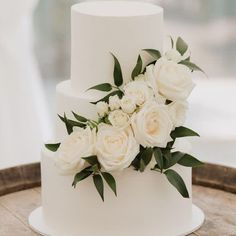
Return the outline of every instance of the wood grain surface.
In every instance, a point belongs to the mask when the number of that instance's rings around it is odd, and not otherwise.
[[[236,195],[219,190],[198,186],[193,186],[193,202],[203,210],[206,216],[206,219],[203,226],[197,231],[190,236],[236,236]],[[35,188],[33,189],[25,190],[0,197],[0,236],[32,236],[39,235],[30,230],[27,222],[28,216],[32,210],[39,206],[40,206],[40,188]]]
[[[207,164],[207,163],[202,166],[197,168],[193,168],[193,184],[219,189],[236,194],[236,170],[235,168],[217,165],[211,164]]]
[[[16,167],[8,168],[9,169],[0,170],[0,196],[14,192],[34,187],[40,186],[41,177],[40,174],[40,163],[34,163],[32,164],[24,165]],[[227,167],[211,164],[206,163],[203,167],[193,168],[193,184],[205,186],[223,190],[229,192],[236,193],[236,168]]]
[[[0,196],[18,191],[31,188],[40,186],[41,182],[40,164],[38,163],[34,163],[32,164],[18,166],[6,169],[0,170]]]

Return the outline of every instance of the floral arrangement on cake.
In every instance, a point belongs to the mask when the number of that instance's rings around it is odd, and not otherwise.
[[[183,126],[188,106],[187,100],[195,85],[191,77],[191,71],[203,71],[195,64],[191,62],[190,52],[185,41],[180,37],[175,41],[171,38],[172,48],[162,55],[157,49],[142,49],[143,53],[147,53],[153,59],[149,62],[144,63],[140,54],[129,81],[124,85],[121,66],[117,58],[112,54],[114,61],[114,84],[105,83],[89,88],[89,90],[97,90],[109,93],[98,101],[92,103],[96,105],[98,120],[91,120],[73,112],[74,120],[68,119],[66,115],[58,117],[65,123],[68,135],[61,143],[49,144],[44,145],[50,150],[56,152],[55,163],[62,174],[74,175],[73,187],[83,180],[91,176],[95,186],[100,196],[104,201],[104,180],[117,196],[116,181],[112,173],[116,171],[121,171],[127,168],[132,168],[136,171],[144,172],[145,170],[163,173],[167,179],[179,192],[185,198],[189,198],[189,193],[182,178],[172,167],[177,164],[188,167],[195,167],[203,164],[194,157],[184,152],[176,151],[175,144],[176,139],[189,136],[199,136],[196,132]]]

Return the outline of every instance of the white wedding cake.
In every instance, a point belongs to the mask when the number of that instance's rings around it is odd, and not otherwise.
[[[130,168],[112,173],[117,181],[118,193],[116,197],[109,188],[105,188],[105,202],[102,202],[94,187],[92,178],[87,178],[75,188],[71,186],[75,175],[63,175],[55,164],[56,154],[45,148],[42,152],[41,170],[42,178],[42,207],[33,212],[28,221],[34,230],[44,235],[57,236],[151,236],[167,236],[186,235],[200,226],[203,220],[203,215],[199,209],[192,204],[191,189],[191,168],[176,164],[173,169],[182,176],[189,194],[189,198],[182,197],[179,193],[166,179],[165,175],[154,171],[146,171],[141,173]],[[71,79],[57,85],[57,111],[58,115],[68,114],[68,118],[73,119],[69,115],[72,111],[95,120],[97,115],[94,105],[89,102],[100,99],[103,92],[95,90],[85,91],[92,86],[103,83],[112,83],[113,63],[112,53],[118,58],[123,72],[124,84],[130,80],[130,76],[137,60],[137,57],[142,49],[153,48],[163,52],[163,9],[155,5],[141,2],[113,1],[99,1],[76,4],[71,8]],[[67,135],[64,123],[57,119],[56,124],[56,134],[55,141],[64,140]],[[150,55],[144,55],[148,61]]]

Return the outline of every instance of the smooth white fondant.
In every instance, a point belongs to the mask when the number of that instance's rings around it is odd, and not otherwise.
[[[101,1],[97,2],[87,2],[75,5],[74,6],[73,8],[81,14],[100,16],[120,17],[145,16],[155,14],[162,11],[162,8],[152,4],[141,2],[137,2],[117,1],[113,2],[107,1]]]
[[[29,217],[29,224],[32,229],[36,232],[44,236],[65,236],[63,235],[62,235],[55,229],[50,228],[45,222],[43,218],[42,209],[42,207],[39,207],[32,212]],[[203,211],[201,209],[194,205],[192,205],[192,221],[187,230],[175,235],[176,236],[183,236],[188,235],[195,231],[201,227],[204,221],[205,216],[204,215]],[[147,230],[145,235],[149,235]],[[158,234],[157,234],[155,235],[162,236]]]
[[[130,169],[117,173],[113,173],[116,178],[117,182],[118,197],[115,196],[105,184],[105,200],[104,204],[96,191],[91,177],[79,183],[76,189],[72,188],[73,176],[63,176],[59,174],[53,160],[55,154],[45,149],[42,154],[42,161],[41,165],[42,175],[42,197],[43,217],[45,224],[61,233],[65,235],[88,236],[141,236],[145,235],[152,236],[175,236],[189,230],[192,220],[192,203],[191,199],[184,199],[170,183],[166,179],[164,175],[148,170],[142,173]],[[176,166],[175,169],[183,178],[191,195],[191,168]]]
[[[141,50],[147,48],[153,48],[162,51],[163,39],[163,12],[162,8],[151,4],[140,2],[120,2],[99,1],[73,5],[71,13],[71,25],[72,29],[71,44],[71,74],[72,86],[75,91],[82,93],[90,87],[103,82],[113,82],[113,59],[110,53],[111,52],[117,57],[121,65],[125,82],[130,80],[132,70],[136,63],[137,58]]]
[[[91,96],[87,96],[86,93],[80,94],[76,93],[72,88],[70,79],[62,82],[57,85],[56,92],[56,110],[57,114],[62,115],[62,117],[65,112],[68,117],[68,118],[72,118],[75,119],[73,116],[72,111],[77,113],[88,118],[97,120],[97,117],[95,105],[91,104],[90,102],[95,100],[99,98],[99,93],[98,93],[92,97]],[[56,117],[56,123],[55,132],[56,140],[62,140],[67,134],[66,130],[65,125],[59,118],[60,117]]]

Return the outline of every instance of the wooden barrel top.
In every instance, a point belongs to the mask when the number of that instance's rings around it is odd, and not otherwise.
[[[193,183],[201,186],[193,185],[193,202],[203,210],[206,216],[206,219],[203,226],[197,231],[190,235],[195,236],[236,236],[236,193],[236,169],[232,168],[209,164],[207,164],[203,167],[193,169]],[[0,170],[0,236],[31,236],[38,235],[30,230],[27,220],[31,211],[40,205],[41,200],[40,191],[40,164],[38,163],[15,167],[3,170]]]
[[[34,163],[32,164],[24,165],[10,168],[6,169],[0,170],[0,196],[14,192],[27,189],[34,187],[39,187],[41,183],[40,167],[40,163]],[[227,167],[211,164],[205,164],[203,167],[193,168],[193,184],[202,186],[215,188],[236,194],[236,169],[234,168]]]
[[[225,191],[199,186],[193,186],[193,202],[202,209],[206,215],[206,219],[202,227],[190,236],[236,236],[236,195],[231,193],[223,192]],[[33,236],[38,235],[30,230],[27,221],[30,212],[40,205],[41,200],[40,191],[40,187],[27,190],[21,191],[0,197],[0,236]]]
[[[0,170],[0,196],[18,191],[28,189],[33,187],[37,187],[41,185],[41,179],[40,164],[38,163],[34,163],[32,164],[18,166],[6,169]]]

